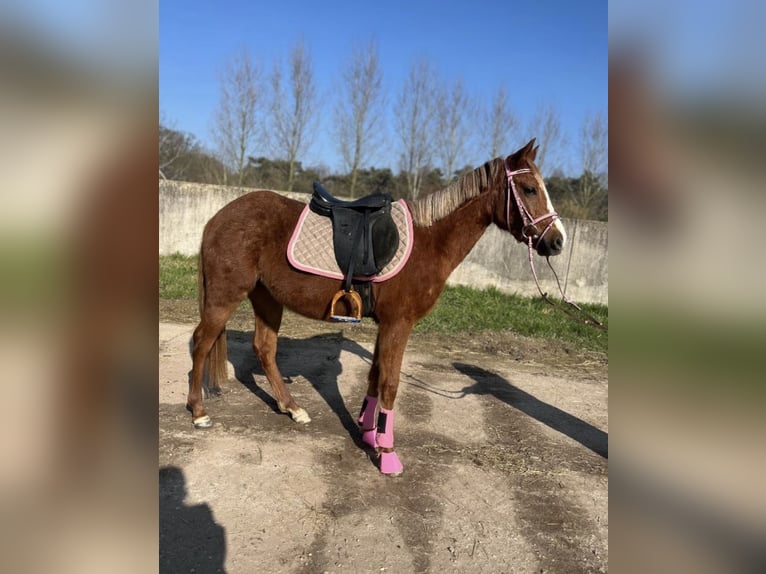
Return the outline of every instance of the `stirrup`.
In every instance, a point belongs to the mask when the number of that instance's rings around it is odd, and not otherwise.
[[[361,322],[362,314],[362,301],[360,296],[354,289],[348,290],[340,289],[334,296],[332,300],[330,314],[330,320],[337,322],[342,322],[357,323]],[[338,315],[335,310],[337,302],[347,298],[348,298],[352,311],[352,315]]]

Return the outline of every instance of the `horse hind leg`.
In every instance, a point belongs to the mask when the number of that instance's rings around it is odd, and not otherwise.
[[[225,332],[226,322],[236,306],[228,307],[208,307],[204,309],[201,320],[193,333],[192,363],[192,374],[187,401],[187,408],[191,411],[195,428],[207,428],[212,426],[212,422],[205,409],[203,401],[203,382],[206,365],[210,370],[211,385],[213,389],[219,386],[219,363],[223,364],[224,370],[226,365]]]
[[[296,403],[285,384],[276,362],[277,340],[283,312],[283,306],[274,300],[265,288],[258,284],[249,297],[253,306],[255,317],[255,330],[253,340],[253,348],[260,361],[267,378],[270,384],[280,412],[289,414],[294,422],[301,423],[307,423],[311,421],[307,412]]]

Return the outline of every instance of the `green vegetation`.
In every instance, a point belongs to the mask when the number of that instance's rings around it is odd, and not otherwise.
[[[510,331],[525,336],[566,341],[583,348],[606,352],[608,345],[608,334],[591,326],[579,323],[540,299],[505,294],[495,289],[480,290],[459,286],[451,287],[446,287],[433,311],[415,326],[415,333],[497,332]],[[160,276],[159,295],[161,299],[196,299],[197,289],[197,258],[178,255],[160,257]],[[608,307],[597,305],[581,305],[585,310],[604,323],[608,324]]]
[[[608,333],[578,322],[539,298],[532,298],[505,294],[495,289],[479,290],[461,286],[447,286],[433,311],[416,325],[415,332],[466,332],[511,331],[521,335],[546,339],[557,339],[571,342],[588,349],[606,351],[608,344]],[[608,307],[597,305],[581,305],[582,308],[606,325],[608,324]]]
[[[159,298],[164,299],[188,299],[197,300],[197,256],[172,255],[160,257],[159,280]]]

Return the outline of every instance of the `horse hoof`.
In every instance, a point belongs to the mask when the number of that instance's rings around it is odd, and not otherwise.
[[[380,472],[389,476],[398,476],[402,474],[403,470],[403,465],[395,452],[380,452]]]
[[[222,391],[220,387],[215,387],[213,388],[207,389],[207,396],[204,398],[212,398],[219,397],[222,395]]]
[[[290,411],[290,415],[293,421],[297,423],[305,424],[311,422],[311,419],[306,411],[302,408],[296,409],[298,410]]]
[[[193,424],[195,428],[199,429],[210,428],[212,425],[212,420],[208,415],[204,415],[193,420]]]

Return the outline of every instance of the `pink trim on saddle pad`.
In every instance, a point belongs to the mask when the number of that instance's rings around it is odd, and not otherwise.
[[[332,239],[332,223],[329,218],[314,213],[307,205],[301,213],[287,248],[287,257],[289,262],[295,269],[312,274],[339,280],[345,279],[334,258]],[[392,203],[392,212],[400,237],[400,245],[393,259],[382,271],[379,275],[371,277],[355,276],[357,280],[370,280],[374,282],[383,282],[393,277],[403,269],[411,254],[414,240],[412,217],[408,206],[403,199]]]

